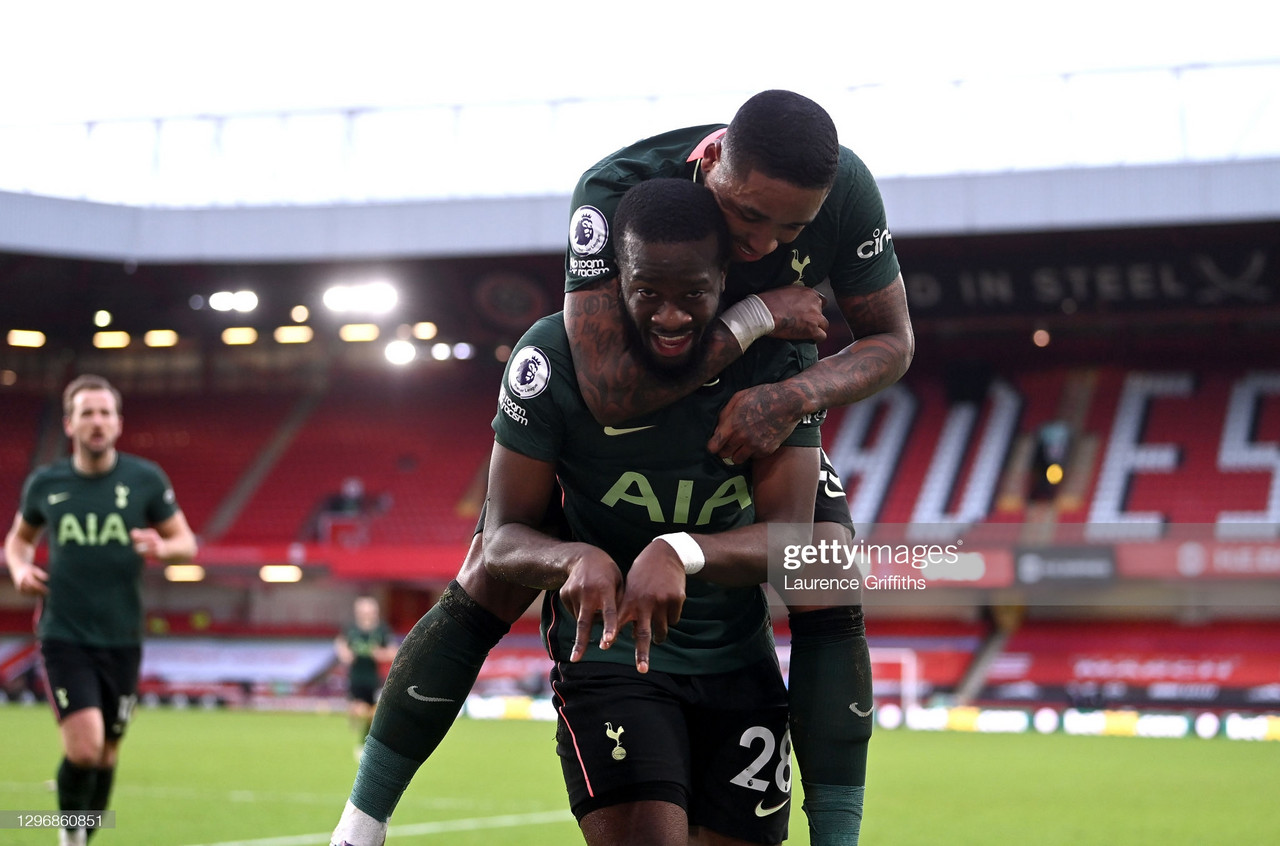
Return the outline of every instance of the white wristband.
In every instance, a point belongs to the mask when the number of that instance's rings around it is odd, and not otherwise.
[[[754,340],[766,336],[775,329],[775,322],[771,313],[760,297],[753,294],[724,310],[720,317],[735,337],[744,353]]]
[[[693,575],[702,570],[706,562],[704,553],[697,541],[687,532],[680,532],[660,535],[655,539],[664,541],[671,546],[684,566],[686,575]]]

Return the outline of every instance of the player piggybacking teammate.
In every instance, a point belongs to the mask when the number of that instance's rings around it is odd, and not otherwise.
[[[902,377],[915,351],[902,277],[879,192],[862,160],[838,143],[834,125],[822,107],[793,92],[768,91],[749,99],[728,126],[711,125],[666,133],[620,150],[586,171],[576,190],[566,269],[565,325],[585,404],[601,424],[615,427],[695,391],[764,334],[799,340],[825,338],[821,301],[811,287],[828,278],[855,342],[782,382],[745,389],[730,400],[707,447],[725,460],[740,463],[775,450],[799,422],[872,395]],[[660,176],[702,181],[713,192],[729,226],[735,244],[725,292],[728,299],[744,298],[708,334],[704,364],[680,380],[654,380],[626,350],[609,224],[618,200],[630,185]],[[485,572],[478,533],[457,579],[406,639],[391,674],[347,808],[333,842],[377,843],[404,787],[447,731],[488,652],[532,601],[536,591],[499,582]],[[820,845],[857,843],[871,718],[870,666],[860,607],[790,609],[792,644],[789,700],[794,741],[804,783],[813,842]],[[834,472],[828,465],[815,512],[815,534],[849,541],[852,520]],[[403,694],[407,687],[429,680],[449,704],[422,705]]]

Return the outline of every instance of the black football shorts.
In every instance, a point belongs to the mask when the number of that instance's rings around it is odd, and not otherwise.
[[[67,715],[86,708],[98,708],[103,715],[107,740],[116,740],[123,736],[136,705],[142,647],[95,647],[48,639],[40,644],[51,705],[59,722]]]
[[[690,822],[726,835],[757,843],[780,843],[787,837],[792,771],[786,688],[775,660],[767,659],[741,670],[719,674],[681,675],[651,671],[642,675],[632,665],[591,662],[557,664],[552,673],[553,702],[558,714],[557,746],[573,812],[579,820],[596,809],[642,800],[664,800],[685,808]]]
[[[826,452],[822,450],[820,456],[820,468],[818,486],[816,493],[814,523],[838,523],[852,528],[853,522],[847,496],[840,479]]]

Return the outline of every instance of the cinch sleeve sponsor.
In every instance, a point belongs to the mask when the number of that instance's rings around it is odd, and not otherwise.
[[[840,207],[840,243],[837,257],[828,275],[837,297],[870,293],[884,288],[896,278],[901,269],[896,256],[881,194],[870,172],[851,151],[842,150],[841,169],[852,168],[852,176]]]

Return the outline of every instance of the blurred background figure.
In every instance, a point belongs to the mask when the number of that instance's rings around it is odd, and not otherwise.
[[[378,695],[383,682],[381,666],[393,660],[397,649],[391,629],[382,621],[378,600],[371,596],[360,596],[353,603],[354,620],[335,640],[335,648],[339,661],[348,668],[348,713],[351,726],[358,736],[356,751],[358,757],[373,720]]]
[[[328,495],[320,502],[305,527],[303,540],[311,540],[323,543],[339,543],[347,547],[362,546],[368,544],[370,521],[390,509],[391,499],[390,494],[371,495],[367,493],[362,478],[351,476],[344,479],[339,490]]]

